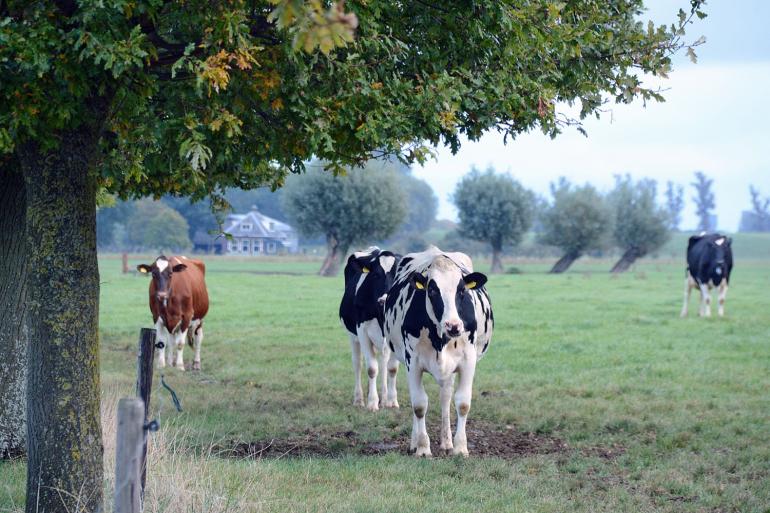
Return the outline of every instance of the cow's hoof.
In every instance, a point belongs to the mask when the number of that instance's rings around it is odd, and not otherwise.
[[[446,447],[440,447],[438,455],[447,456],[454,454],[454,449],[451,445]]]
[[[417,447],[415,454],[416,457],[420,457],[431,458],[432,454],[429,447]]]
[[[359,407],[364,407],[364,403],[363,398],[359,397],[358,398],[354,398],[353,403],[354,406]]]
[[[193,362],[192,366],[192,370],[196,371],[200,371],[201,369],[201,363],[199,362]]]
[[[180,372],[185,371],[185,367],[184,364],[180,364],[182,365],[175,365],[175,366]]]
[[[468,457],[469,453],[467,447],[455,447],[453,450],[452,454],[456,456]]]
[[[379,405],[376,403],[372,404],[368,404],[367,406],[367,410],[371,412],[375,412],[379,410]]]
[[[386,401],[384,407],[387,408],[399,408],[399,404],[397,400],[393,400],[391,401]]]

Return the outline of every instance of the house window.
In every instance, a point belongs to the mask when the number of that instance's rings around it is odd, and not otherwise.
[[[269,229],[270,231],[274,231],[275,227],[275,223],[274,222],[270,222],[269,225]]]
[[[244,223],[240,225],[241,230],[246,231],[251,231],[252,229],[252,225],[249,223]]]
[[[255,254],[259,254],[260,250],[260,246],[258,242],[259,241],[254,241],[253,252]]]
[[[272,254],[276,252],[276,245],[274,242],[270,242],[267,246],[267,252]]]
[[[248,239],[244,239],[242,242],[242,252],[247,253],[249,252],[250,248],[250,242]]]
[[[229,241],[228,242],[228,250],[231,252],[237,252],[238,244],[236,240],[231,240]]]

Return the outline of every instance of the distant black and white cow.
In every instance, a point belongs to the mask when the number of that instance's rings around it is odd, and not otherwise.
[[[733,264],[730,238],[720,234],[703,234],[690,237],[687,252],[687,269],[684,304],[680,315],[685,318],[688,314],[688,306],[691,290],[698,287],[701,294],[701,300],[699,314],[705,316],[711,316],[711,299],[710,292],[712,288],[718,288],[718,316],[724,316],[724,306]]]
[[[446,253],[434,247],[425,251],[404,256],[399,265],[394,283],[387,296],[385,307],[385,335],[396,357],[407,366],[410,396],[413,410],[413,425],[410,448],[419,456],[431,456],[430,443],[425,424],[428,400],[422,381],[423,372],[428,371],[440,385],[441,424],[440,449],[447,453],[467,455],[466,420],[471,404],[473,379],[477,362],[487,351],[492,337],[494,321],[489,297],[484,287],[488,277],[473,271],[471,259],[463,253]],[[459,384],[454,397],[458,424],[452,441],[450,422],[450,405],[456,372],[460,374]]]
[[[366,250],[352,254],[348,259],[344,272],[345,280],[345,290],[340,306],[339,313],[342,324],[350,335],[353,369],[355,374],[354,405],[363,406],[363,396],[361,384],[361,353],[363,352],[369,379],[367,409],[374,411],[379,409],[381,395],[383,407],[398,407],[396,387],[396,379],[398,364],[384,338],[383,326],[384,318],[384,298],[392,284],[400,256],[388,251],[382,251],[376,247],[371,247]],[[381,394],[377,391],[377,375],[382,370],[382,383]]]

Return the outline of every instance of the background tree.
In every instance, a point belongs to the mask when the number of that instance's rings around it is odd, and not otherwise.
[[[609,195],[609,199],[614,211],[614,219],[613,238],[618,247],[623,251],[623,255],[610,271],[615,273],[627,271],[637,259],[659,248],[669,239],[670,235],[668,228],[668,212],[656,204],[656,182],[651,179],[644,179],[634,182],[629,175],[616,176],[616,185]]]
[[[136,203],[133,215],[127,220],[126,227],[128,242],[132,247],[142,250],[151,250],[161,252],[178,253],[188,249],[192,246],[188,233],[188,224],[182,215],[162,202],[145,199]]]
[[[474,140],[493,127],[511,137],[536,127],[553,136],[573,121],[556,112],[557,101],[581,104],[580,118],[597,113],[606,97],[625,103],[637,98],[660,99],[660,95],[640,82],[643,75],[669,73],[672,53],[683,48],[682,34],[703,1],[693,0],[689,15],[681,10],[678,24],[647,27],[637,21],[643,1],[561,3],[484,1],[438,7],[401,2],[358,2],[342,5],[298,0],[245,1],[216,6],[204,0],[136,1],[131,2],[7,0],[0,5],[0,152],[18,162],[24,177],[27,241],[25,259],[35,271],[27,276],[30,345],[27,396],[29,447],[27,511],[96,511],[102,508],[97,317],[99,282],[94,218],[97,189],[104,188],[122,198],[173,195],[218,199],[227,187],[281,186],[288,172],[302,170],[305,161],[315,155],[336,170],[385,154],[399,154],[405,161],[424,161],[428,144],[443,143],[456,151],[464,137]],[[12,187],[6,163],[1,160],[0,180]],[[16,275],[2,275],[0,279],[18,286]],[[78,502],[81,489],[90,491],[86,501]],[[49,319],[75,319],[65,323],[51,323]]]
[[[438,200],[431,186],[426,182],[413,176],[409,167],[401,166],[397,163],[393,163],[389,166],[396,169],[400,188],[404,194],[407,207],[405,218],[395,233],[384,245],[390,249],[406,253],[424,250],[427,245],[426,233],[430,230],[435,219],[438,208]]]
[[[675,185],[672,181],[668,181],[665,193],[666,202],[665,205],[668,213],[669,225],[669,229],[673,231],[678,231],[681,221],[682,212],[684,208],[684,188],[680,185]]]
[[[715,198],[711,188],[713,183],[713,179],[709,179],[703,172],[699,171],[695,173],[695,181],[691,183],[696,193],[693,197],[696,207],[696,213],[698,220],[698,230],[707,232],[712,231],[717,227],[712,226],[712,213],[715,206]]]
[[[502,247],[506,244],[517,245],[532,225],[535,199],[534,194],[508,175],[495,173],[489,168],[484,174],[474,169],[459,182],[451,198],[458,209],[461,234],[468,238],[490,243],[492,251],[491,273],[499,273],[503,271],[501,257]]]
[[[302,176],[291,176],[284,187],[283,207],[293,225],[302,235],[311,237],[321,235],[325,236],[327,243],[327,255],[318,274],[325,276],[332,276],[337,274],[341,262],[351,245],[384,239],[391,236],[404,219],[405,211],[405,197],[399,186],[398,178],[393,171],[375,170],[368,168],[349,170],[346,175],[336,176],[323,171],[318,164]]]
[[[766,232],[770,231],[770,197],[766,198],[762,198],[758,189],[751,185],[750,188],[751,203],[752,207],[751,211],[743,212],[741,223],[741,231],[758,232]]]
[[[540,217],[543,231],[539,239],[542,243],[558,247],[565,253],[552,268],[550,273],[560,273],[566,271],[572,263],[587,251],[600,247],[611,223],[612,214],[603,197],[589,183],[581,187],[576,187],[562,177],[557,184],[551,183],[553,202],[547,206]]]

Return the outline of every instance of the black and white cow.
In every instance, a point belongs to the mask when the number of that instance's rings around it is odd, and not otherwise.
[[[687,265],[684,304],[680,315],[685,318],[688,314],[688,306],[691,290],[695,288],[699,288],[701,295],[699,314],[705,316],[711,316],[711,299],[710,292],[712,288],[717,288],[719,292],[718,301],[718,316],[724,316],[724,306],[733,264],[733,259],[730,238],[720,234],[703,234],[690,237],[687,252]]]
[[[354,405],[364,406],[361,382],[361,353],[363,352],[369,379],[367,409],[374,411],[379,409],[381,395],[383,407],[398,407],[396,387],[396,376],[398,369],[398,364],[384,338],[383,324],[384,320],[384,298],[392,284],[400,256],[388,251],[382,251],[376,247],[371,247],[366,250],[352,254],[348,259],[344,272],[345,280],[345,290],[340,306],[339,314],[342,324],[350,335],[353,369],[355,374]],[[377,391],[377,375],[382,370],[382,383],[381,394]],[[388,372],[384,372],[386,365]]]
[[[428,371],[440,385],[441,424],[440,449],[447,453],[467,455],[466,420],[471,404],[473,379],[477,362],[487,351],[492,337],[494,321],[489,297],[484,287],[488,277],[473,271],[471,259],[463,253],[445,253],[434,246],[423,252],[408,254],[400,262],[394,283],[387,296],[385,307],[385,335],[396,357],[407,366],[410,396],[413,410],[413,425],[410,448],[419,456],[431,456],[430,443],[425,424],[428,400],[422,381],[423,372]],[[453,441],[450,424],[450,405],[456,372],[460,374],[459,383],[455,396],[457,426]]]

